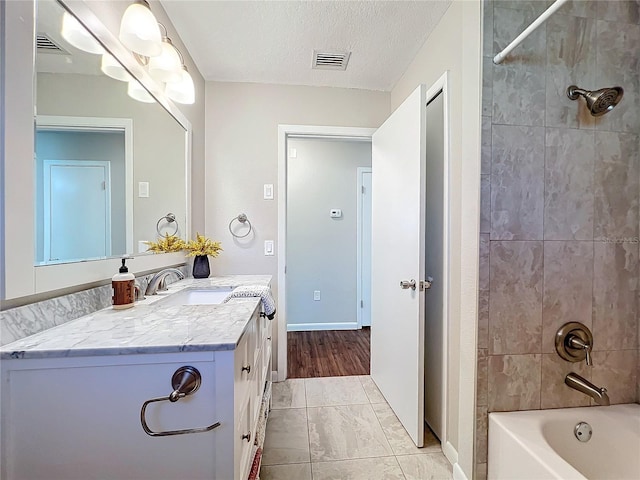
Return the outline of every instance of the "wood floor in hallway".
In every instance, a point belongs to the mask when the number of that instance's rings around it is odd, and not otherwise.
[[[370,328],[364,328],[359,330],[288,332],[288,378],[305,378],[359,375],[370,375]]]

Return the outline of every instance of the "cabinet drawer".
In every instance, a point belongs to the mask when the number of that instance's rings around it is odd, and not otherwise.
[[[253,359],[253,352],[249,351],[248,332],[245,332],[234,352],[234,395],[236,399],[243,399],[246,395],[251,374]]]
[[[252,460],[251,455],[253,448],[255,432],[252,431],[253,425],[253,414],[251,406],[252,395],[246,398],[246,399],[241,409],[237,424],[235,439],[235,446],[236,456],[239,460],[239,464],[236,468],[240,475],[235,478],[247,479]]]

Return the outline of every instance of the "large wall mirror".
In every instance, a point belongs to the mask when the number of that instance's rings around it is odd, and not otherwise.
[[[117,40],[119,21],[128,3],[87,0],[24,0],[2,3],[2,44],[11,45],[0,58],[4,74],[3,114],[7,121],[4,126],[3,198],[0,230],[4,231],[0,261],[0,310],[107,283],[117,270],[120,263],[116,257],[124,253],[136,255],[128,266],[135,275],[185,263],[185,253],[143,254],[140,242],[158,239],[157,226],[161,233],[172,233],[177,223],[179,236],[186,237],[190,232],[189,203],[191,143],[192,130],[188,118],[164,93],[163,86],[155,82],[132,54]],[[89,27],[92,35],[133,76],[143,84],[157,102],[141,103],[128,97],[127,84],[105,76],[100,69],[101,55],[83,53],[65,41],[60,32],[62,15],[66,8],[82,25]],[[50,43],[48,54],[35,47],[40,33],[43,47]],[[160,221],[170,213],[174,214],[177,222]]]
[[[188,234],[186,159],[187,148],[185,128],[145,91],[144,101],[135,100],[127,94],[128,84],[105,75],[101,69],[103,54],[113,61],[112,55],[96,42],[98,53],[89,53],[73,46],[62,33],[63,21],[72,21],[83,28],[57,0],[36,0],[36,110],[35,150],[35,214],[34,265],[39,266],[83,261],[146,252],[145,241],[157,240],[159,235],[175,233],[183,238]]]

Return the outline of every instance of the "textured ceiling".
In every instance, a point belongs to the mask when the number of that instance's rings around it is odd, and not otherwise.
[[[342,87],[389,91],[402,75],[450,4],[450,0],[394,1],[223,1],[200,0],[160,0],[162,4],[205,79],[215,81],[249,82]],[[311,69],[313,49],[324,51],[352,52],[346,72]]]

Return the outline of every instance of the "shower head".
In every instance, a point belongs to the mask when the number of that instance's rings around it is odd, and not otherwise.
[[[613,109],[621,100],[624,92],[622,87],[603,88],[595,91],[589,91],[581,89],[574,85],[567,87],[567,96],[572,100],[576,100],[582,95],[585,99],[589,110],[592,116],[601,116]]]

